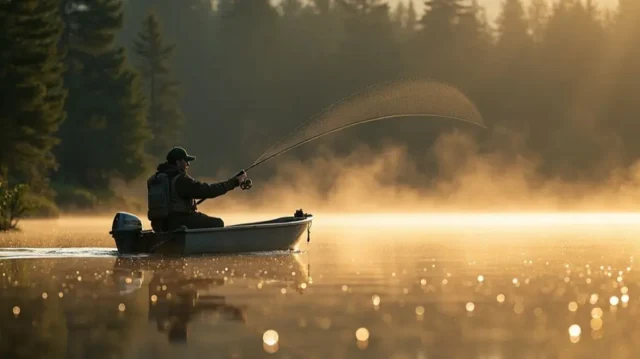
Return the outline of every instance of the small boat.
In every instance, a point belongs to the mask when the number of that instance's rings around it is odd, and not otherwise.
[[[140,219],[133,214],[125,212],[118,212],[113,219],[112,230],[108,233],[114,238],[119,254],[147,254],[180,255],[207,254],[289,250],[297,250],[305,232],[307,233],[307,243],[310,239],[310,232],[313,216],[298,209],[293,216],[282,217],[265,221],[232,225],[218,228],[189,229],[184,226],[170,232],[155,232],[151,230],[144,230]]]

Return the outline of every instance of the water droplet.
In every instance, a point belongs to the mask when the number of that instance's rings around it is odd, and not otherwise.
[[[470,302],[468,302],[465,307],[468,312],[470,312],[474,311],[475,307],[474,303]]]
[[[78,276],[77,279],[78,282],[82,281],[82,277],[80,276]]]
[[[301,283],[300,287],[303,289],[306,289],[307,288],[307,284],[305,283]]]
[[[578,309],[578,304],[575,302],[570,302],[568,305],[568,307],[569,311],[574,312]]]
[[[416,314],[420,316],[424,314],[425,311],[423,306],[417,306],[415,310]]]
[[[595,293],[593,294],[591,294],[590,299],[590,303],[594,305],[598,302],[599,299],[599,295]]]
[[[591,317],[597,319],[601,318],[603,314],[603,310],[600,308],[596,307],[591,310]]]
[[[478,275],[477,279],[478,281],[478,282],[482,283],[484,280],[484,276],[482,275]]]
[[[421,279],[420,283],[422,284],[420,285],[426,285],[427,284],[427,280],[425,279]]]
[[[449,282],[448,281],[447,279],[443,279],[442,282],[443,285],[445,285]]]
[[[513,284],[517,284],[518,283],[518,279],[517,278],[513,278],[512,281]]]
[[[286,288],[281,288],[280,292],[284,295],[284,293],[285,295],[287,291]]]
[[[377,295],[373,295],[372,297],[372,301],[374,306],[378,306],[379,305],[381,300],[379,296]]]
[[[157,294],[156,296],[155,294],[150,297],[150,298],[153,303],[157,302],[158,296],[157,298]]]
[[[625,294],[621,296],[621,302],[624,304],[628,303],[630,298],[629,295]]]
[[[590,320],[590,325],[593,331],[594,330],[598,330],[602,328],[603,323],[602,319],[598,318],[594,318]]]
[[[357,328],[355,335],[358,341],[366,341],[368,340],[370,335],[368,329],[362,327],[358,329]]]
[[[260,289],[263,287],[263,283],[261,282],[260,281],[257,285],[257,288]]]
[[[342,289],[343,292],[347,292],[348,290],[348,286],[346,285],[342,285],[341,289]]]
[[[59,292],[58,294],[59,298],[63,298],[64,295],[63,292]]]
[[[48,297],[48,294],[45,292],[42,293],[42,298],[45,299],[49,298]]]
[[[275,345],[277,344],[279,340],[279,336],[277,332],[274,330],[270,329],[266,331],[265,331],[263,335],[263,340],[264,344],[271,346]]]
[[[125,304],[124,303],[120,303],[118,307],[118,309],[120,312],[124,312],[126,308]]]
[[[125,280],[125,281],[127,284],[131,284],[133,280],[131,279],[133,278],[127,277]]]
[[[21,311],[19,306],[14,306],[12,310],[13,314],[16,316],[18,316],[19,315]]]
[[[409,290],[408,288],[403,288],[403,294],[406,294],[404,295],[408,294]]]
[[[504,302],[506,298],[505,299],[505,295],[501,294],[498,294],[496,298],[499,303],[503,303]]]

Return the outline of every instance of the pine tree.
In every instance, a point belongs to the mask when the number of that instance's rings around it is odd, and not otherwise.
[[[59,141],[57,134],[58,129],[65,117],[63,108],[66,94],[63,84],[61,54],[57,47],[63,28],[57,0],[22,0],[20,1],[0,2],[0,25],[3,29],[0,33],[0,96],[3,104],[0,108],[0,179],[3,177],[30,184],[32,189],[42,192],[46,190],[48,172],[56,167],[56,161],[50,152]]]
[[[543,39],[544,34],[548,19],[548,15],[549,9],[546,0],[531,0],[528,10],[529,31],[530,31],[533,41],[537,44],[541,43]]]
[[[497,21],[498,27],[498,46],[506,51],[516,51],[519,49],[528,47],[530,39],[528,32],[528,24],[522,4],[520,0],[506,0]]]
[[[148,107],[147,123],[153,133],[153,138],[148,144],[148,152],[158,158],[163,156],[168,149],[180,142],[182,135],[182,129],[184,125],[184,116],[180,108],[179,99],[179,82],[175,80],[168,63],[175,49],[175,45],[168,45],[164,42],[159,21],[155,14],[151,12],[143,22],[143,27],[134,46],[135,51],[139,58],[139,69],[145,81],[145,85],[148,96]]]
[[[422,31],[430,38],[440,38],[444,42],[450,39],[458,19],[464,14],[468,7],[462,0],[425,0],[424,4],[425,8],[425,13],[420,22],[422,26]]]
[[[70,94],[66,105],[68,119],[61,128],[62,145],[58,151],[62,170],[57,179],[59,183],[78,186],[89,190],[99,198],[108,198],[112,196],[111,185],[114,180],[134,180],[145,171],[145,143],[149,136],[145,123],[145,106],[138,75],[127,64],[124,48],[113,45],[115,36],[122,24],[122,0],[87,0],[83,2],[68,0],[61,4],[65,10],[66,29],[61,45],[68,49],[66,81]]]
[[[417,12],[416,12],[413,0],[410,0],[409,3],[407,11],[407,19],[405,24],[405,28],[410,32],[412,33],[416,30],[417,22]]]

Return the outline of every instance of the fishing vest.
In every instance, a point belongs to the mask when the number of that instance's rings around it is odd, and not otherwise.
[[[176,181],[181,174],[176,175],[171,178],[165,173],[159,172],[150,177],[147,181],[148,197],[148,219],[152,221],[167,219],[171,214],[185,213],[193,213],[196,209],[195,200],[186,198],[180,197],[175,189]]]

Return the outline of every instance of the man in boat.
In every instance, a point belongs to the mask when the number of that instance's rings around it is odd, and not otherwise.
[[[244,171],[228,180],[221,182],[208,184],[196,180],[187,174],[187,170],[196,157],[188,154],[183,147],[175,147],[168,152],[165,163],[158,164],[156,173],[147,180],[148,192],[148,216],[154,231],[170,231],[185,225],[188,229],[221,227],[225,224],[222,219],[206,215],[197,211],[196,199],[215,198],[223,195],[239,186],[248,177]]]

